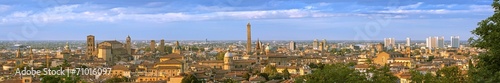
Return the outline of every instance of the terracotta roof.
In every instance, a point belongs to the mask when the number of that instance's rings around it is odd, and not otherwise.
[[[115,40],[110,40],[112,41],[104,41],[100,43],[99,44],[107,42],[107,43],[116,44],[122,44],[122,43]]]
[[[276,66],[277,69],[286,69],[284,68],[291,69],[298,69],[300,67],[294,66]]]
[[[178,54],[170,54],[166,55],[159,58],[173,58],[178,59],[176,58],[181,59],[183,56],[179,54]]]
[[[400,57],[396,58],[393,59],[397,60],[411,60],[411,58],[403,57]]]
[[[182,64],[182,62],[177,60],[167,60],[163,61],[156,64]]]
[[[274,54],[273,55],[269,55],[266,57],[271,58],[286,58],[288,57],[284,55],[280,55]]]
[[[409,79],[411,76],[411,74],[407,72],[401,72],[397,73],[394,75],[401,79]]]
[[[200,63],[223,63],[223,61],[221,60],[211,60],[207,61],[200,61]]]
[[[19,80],[9,80],[1,81],[1,83],[22,83],[22,80],[18,79]]]
[[[237,63],[255,63],[257,61],[255,60],[235,60],[232,62]]]
[[[233,68],[230,70],[235,71],[248,71],[247,68]]]
[[[266,79],[264,77],[256,75],[255,75],[251,77],[250,76],[249,81],[266,81]]]
[[[110,49],[112,47],[108,46],[98,46],[99,49]]]
[[[180,67],[176,66],[159,66],[158,69],[182,69]]]
[[[356,67],[354,68],[369,68],[369,65],[363,64],[359,64],[354,66]]]

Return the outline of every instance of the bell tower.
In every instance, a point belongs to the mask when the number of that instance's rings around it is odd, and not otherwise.
[[[247,39],[246,52],[249,53],[250,53],[252,49],[251,48],[251,42],[252,44],[251,37],[251,25],[249,21],[247,24]]]

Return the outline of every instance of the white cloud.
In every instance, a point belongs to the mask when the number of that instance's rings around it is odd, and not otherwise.
[[[149,13],[142,8],[130,7],[117,7],[102,9],[106,8],[98,5],[88,4],[76,4],[72,5],[64,5],[43,9],[44,10],[39,12],[23,11],[18,11],[2,17],[0,15],[1,23],[20,22],[25,22],[31,20],[35,20],[39,23],[54,23],[68,21],[81,21],[104,22],[136,21],[137,22],[156,22],[160,23],[176,21],[191,21],[214,20],[236,19],[237,20],[260,19],[304,18],[318,18],[327,17],[350,16],[367,16],[367,14],[345,13],[334,13],[322,12],[318,10],[314,10],[314,6],[306,6],[300,9],[292,9],[270,10],[261,10],[239,11],[235,11],[234,8],[228,7],[206,6],[198,6],[192,9],[203,11],[210,11],[208,12],[201,12],[196,13],[184,12],[171,12],[153,13]],[[398,13],[414,12],[416,11],[398,11]],[[399,16],[395,16],[391,18],[403,18],[405,17]],[[91,9],[95,7],[98,7],[98,9]],[[328,5],[327,3],[323,3],[323,5]],[[90,9],[85,9],[89,7],[93,7]]]
[[[33,12],[31,11],[21,11],[19,12],[15,12],[8,16],[6,17],[18,18],[22,18],[29,17],[27,16]]]
[[[423,4],[423,2],[418,2],[418,3],[404,6],[400,6],[399,9],[410,9],[417,8]]]
[[[6,5],[0,5],[0,12],[3,12],[9,10],[11,7],[12,6]]]
[[[194,10],[206,11],[213,12],[226,11],[230,11],[236,9],[232,7],[227,7],[213,6],[207,6],[199,5],[195,7]]]
[[[399,9],[398,10],[394,10],[382,11],[378,12],[381,13],[393,13],[408,14],[418,14],[422,13],[433,14],[444,14],[452,12],[458,12],[456,11],[452,11],[444,9],[440,9],[428,10],[405,10]]]
[[[446,7],[448,8],[442,9],[407,9],[410,8],[415,8],[419,6],[419,4],[414,4],[414,5],[402,7],[399,7],[398,9],[379,11],[376,12],[381,13],[390,13],[407,14],[442,14],[459,13],[469,13],[486,12],[493,11],[493,9],[488,5],[473,5],[465,6],[469,8],[461,9],[456,9],[452,10],[450,9],[446,9],[455,6],[457,5],[447,5],[439,4],[441,5],[436,5],[434,6]]]
[[[493,7],[492,9],[491,5],[470,5],[469,8],[473,10],[471,11],[493,11]]]
[[[452,8],[459,5],[455,4],[437,4],[439,5],[434,5],[434,7],[439,7]]]
[[[147,3],[145,6],[151,7],[158,6],[162,6],[162,5],[166,3],[164,2],[149,2],[151,3]]]

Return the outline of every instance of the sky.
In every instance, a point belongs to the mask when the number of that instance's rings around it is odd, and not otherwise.
[[[461,40],[465,40],[473,36],[470,31],[476,28],[478,22],[492,15],[494,11],[491,7],[492,0],[1,0],[0,5],[0,40],[85,40],[87,35],[95,35],[97,40],[123,40],[129,35],[134,40],[158,40],[162,39],[169,40],[246,40],[246,26],[249,22],[252,27],[252,39],[271,40],[311,40],[316,39],[339,40],[381,40],[385,38],[394,38],[398,40],[403,40],[408,37],[414,40],[423,40],[430,36],[442,36],[449,40],[451,36],[460,36]]]

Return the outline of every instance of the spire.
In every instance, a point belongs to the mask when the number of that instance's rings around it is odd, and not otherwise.
[[[232,46],[230,45],[229,44],[227,51],[230,52],[232,50]]]
[[[68,49],[69,47],[69,43],[67,42],[66,41],[65,49]]]
[[[21,52],[20,48],[18,48],[16,54],[16,58],[21,58]]]
[[[29,51],[30,57],[28,58],[33,59],[33,55],[34,55],[32,48],[30,46],[30,53]]]
[[[179,41],[176,41],[176,44],[175,44],[177,48],[179,45]]]
[[[46,57],[45,55],[46,61],[46,68],[49,68],[50,67],[49,60],[50,60],[49,55],[50,54],[49,51],[45,48],[44,48],[46,53]]]

